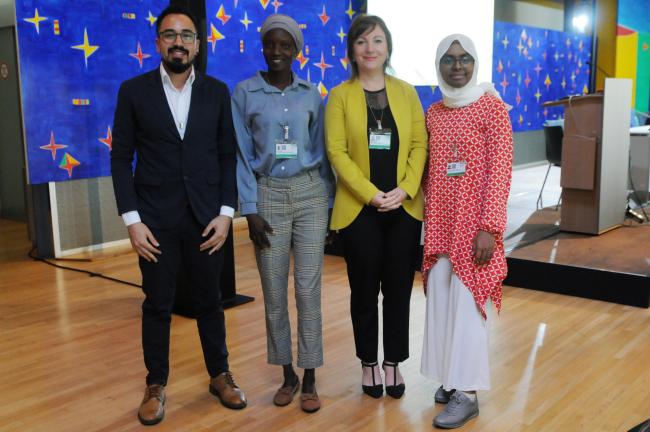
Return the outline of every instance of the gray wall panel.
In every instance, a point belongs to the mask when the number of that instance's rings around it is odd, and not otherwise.
[[[99,177],[101,178],[88,179],[56,183],[56,201],[59,223],[60,247],[62,251],[129,238],[121,218],[117,213],[112,184],[111,177]]]
[[[520,132],[514,134],[514,166],[546,161],[544,135],[543,130],[536,131]]]
[[[14,27],[0,28],[0,65],[5,65],[7,69],[7,79],[0,77],[0,217],[22,221],[26,221],[24,159],[19,94],[18,71],[16,59]]]

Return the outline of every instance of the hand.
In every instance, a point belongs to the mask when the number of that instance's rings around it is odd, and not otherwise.
[[[371,205],[379,209],[386,201],[386,195],[384,192],[380,191],[371,199],[370,204]]]
[[[474,262],[477,266],[482,267],[488,263],[492,259],[495,243],[494,235],[485,231],[479,230],[473,241],[472,249],[472,253],[474,257]]]
[[[267,234],[273,234],[273,230],[264,218],[263,218],[257,214],[248,214],[246,217],[248,225],[249,231],[249,237],[256,247],[263,249],[267,247],[270,247],[270,243],[268,239]]]
[[[132,246],[138,255],[150,262],[158,263],[156,254],[160,256],[161,252],[158,248],[159,244],[147,226],[141,222],[130,224],[127,228]]]
[[[212,235],[204,242],[200,246],[200,251],[204,251],[209,249],[209,255],[210,255],[219,250],[225,242],[229,233],[229,229],[232,218],[224,215],[219,215],[210,221],[202,233],[202,237],[208,236],[211,231],[214,231]]]
[[[396,188],[384,194],[385,202],[380,206],[378,211],[383,212],[394,210],[400,207],[403,201],[406,199],[407,195],[405,191],[399,187]]]

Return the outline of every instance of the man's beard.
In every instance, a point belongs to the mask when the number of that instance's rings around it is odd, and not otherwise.
[[[192,66],[194,59],[191,60],[186,63],[182,63],[182,59],[176,59],[170,60],[163,58],[162,60],[167,69],[176,74],[180,74],[186,71]],[[175,46],[169,48],[168,53],[171,53],[171,51],[176,50],[184,52],[185,54],[189,56],[189,52],[185,47],[175,45]]]
[[[166,58],[163,58],[163,63],[169,71],[175,74],[180,74],[184,72],[190,68],[193,64],[193,60],[183,64],[182,60],[174,61],[167,60]]]

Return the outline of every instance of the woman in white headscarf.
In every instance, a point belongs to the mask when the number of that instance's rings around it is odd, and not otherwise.
[[[505,104],[491,83],[477,84],[478,57],[473,42],[465,35],[455,34],[444,38],[437,48],[435,65],[444,101],[430,105],[425,120],[429,134],[429,163],[423,181],[425,200],[425,238],[422,270],[427,294],[427,307],[421,369],[424,375],[442,383],[435,396],[436,402],[448,404],[434,419],[434,427],[457,428],[478,414],[477,390],[487,390],[490,386],[488,351],[487,307],[489,300],[499,311],[501,304],[501,284],[507,272],[503,243],[512,166],[512,128]]]

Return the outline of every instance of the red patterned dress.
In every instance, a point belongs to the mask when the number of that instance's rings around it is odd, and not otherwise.
[[[459,108],[448,108],[442,102],[431,105],[427,111],[426,123],[429,134],[429,161],[423,182],[425,201],[425,234],[422,272],[426,284],[428,272],[437,260],[436,255],[449,255],[455,274],[471,292],[485,319],[485,302],[491,298],[496,308],[500,311],[502,296],[501,284],[507,273],[507,268],[503,244],[503,234],[506,224],[506,210],[512,174],[512,128],[505,104],[489,94],[485,94],[471,105]],[[479,229],[495,234],[495,248],[492,259],[481,269],[473,263],[472,244]],[[460,160],[467,163],[465,175],[447,176],[447,163]]]

